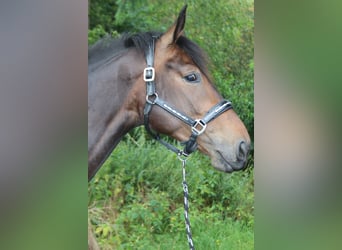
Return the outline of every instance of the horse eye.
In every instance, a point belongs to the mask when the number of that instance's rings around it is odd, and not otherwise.
[[[184,77],[185,80],[191,83],[198,83],[200,81],[200,77],[199,75],[195,73],[192,73]]]

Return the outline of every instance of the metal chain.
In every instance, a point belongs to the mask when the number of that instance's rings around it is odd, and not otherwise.
[[[184,211],[186,230],[187,238],[190,250],[195,250],[194,244],[192,238],[190,223],[188,210],[189,208],[189,204],[188,199],[189,195],[188,190],[188,186],[186,180],[186,173],[185,169],[186,161],[186,157],[181,157],[179,154],[178,157],[182,163],[182,167],[183,179],[182,183],[183,187],[184,195]]]

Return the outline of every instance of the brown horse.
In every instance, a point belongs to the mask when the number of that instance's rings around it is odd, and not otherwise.
[[[183,35],[186,14],[186,5],[180,13],[174,25],[164,33],[147,32],[124,37],[118,40],[104,39],[98,43],[89,50],[88,99],[88,180],[92,178],[125,134],[133,128],[144,124],[148,130],[167,135],[181,142],[187,141],[185,150],[177,152],[187,155],[196,149],[209,156],[212,164],[216,169],[227,172],[244,169],[250,144],[250,139],[246,128],[232,108],[230,102],[224,101],[211,82],[206,66],[206,58],[198,46]]]

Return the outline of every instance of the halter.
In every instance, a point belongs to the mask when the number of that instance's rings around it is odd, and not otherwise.
[[[231,102],[227,100],[223,100],[211,108],[202,119],[193,119],[182,112],[174,108],[159,97],[156,91],[155,80],[154,57],[155,39],[158,38],[153,36],[152,41],[148,49],[145,53],[146,57],[147,66],[144,70],[143,77],[146,84],[146,101],[144,109],[144,126],[148,133],[156,140],[170,150],[176,153],[182,163],[183,183],[182,181],[184,196],[184,212],[188,244],[190,249],[195,250],[190,227],[190,222],[188,214],[189,205],[188,198],[189,194],[186,180],[185,165],[187,157],[197,149],[197,143],[195,139],[205,131],[208,123],[226,111],[233,108]],[[173,145],[161,139],[160,135],[152,130],[149,125],[149,115],[154,104],[156,105],[182,121],[191,127],[191,134],[189,140],[184,143],[185,145],[183,151]]]
[[[152,41],[146,53],[146,58],[147,66],[144,70],[143,78],[146,84],[146,101],[144,109],[144,124],[145,128],[150,135],[156,140],[165,146],[165,147],[174,152],[179,156],[184,157],[188,156],[197,149],[197,137],[205,131],[207,124],[229,109],[232,109],[232,105],[230,101],[226,100],[221,101],[210,109],[202,119],[193,119],[187,115],[173,107],[159,97],[156,91],[155,81],[154,56],[154,42],[157,37],[152,37]],[[153,105],[157,105],[161,108],[191,127],[191,134],[189,140],[184,143],[185,145],[183,150],[179,149],[173,145],[161,139],[160,135],[152,130],[149,125],[149,115]]]

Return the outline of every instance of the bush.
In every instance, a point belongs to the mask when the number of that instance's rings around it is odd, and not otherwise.
[[[133,143],[129,141],[122,141],[89,185],[89,214],[96,233],[103,245],[109,248],[130,247],[147,244],[165,244],[156,236],[161,235],[180,238],[185,237],[183,211],[182,168],[176,156],[164,148],[150,141],[140,144],[139,142]],[[196,152],[187,162],[187,179],[189,187],[190,216],[195,235],[199,236],[205,232],[210,233],[222,227],[232,227],[241,233],[240,237],[247,237],[249,243],[253,240],[250,234],[254,227],[253,206],[253,170],[228,175],[215,170],[211,167],[208,158]],[[221,235],[218,239],[222,244],[227,241],[227,235]],[[186,243],[185,238],[177,244]],[[231,234],[234,232],[227,229],[227,233]],[[208,229],[207,224],[211,225]]]

